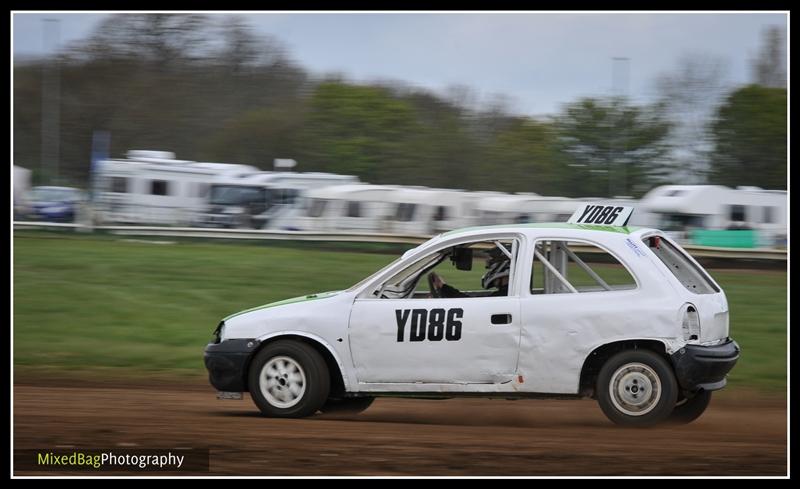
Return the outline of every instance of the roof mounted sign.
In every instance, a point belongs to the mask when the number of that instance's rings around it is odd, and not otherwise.
[[[585,224],[615,226],[625,226],[630,218],[633,211],[633,207],[597,204],[583,204],[572,215],[567,222],[571,224]]]

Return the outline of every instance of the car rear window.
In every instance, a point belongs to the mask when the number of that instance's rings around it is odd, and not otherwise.
[[[697,294],[711,294],[720,292],[718,288],[703,269],[699,267],[689,259],[683,251],[661,236],[650,236],[642,239],[650,249],[664,264],[685,288],[690,291]]]

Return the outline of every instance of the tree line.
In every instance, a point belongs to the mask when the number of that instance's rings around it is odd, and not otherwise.
[[[14,61],[14,164],[32,169],[38,183],[55,182],[54,167],[42,161],[42,152],[53,146],[42,126],[55,90],[58,104],[58,181],[84,187],[89,178],[92,134],[100,129],[111,134],[110,154],[118,158],[130,149],[173,150],[180,159],[248,164],[270,170],[274,158],[294,158],[300,170],[353,174],[368,182],[571,196],[641,195],[659,183],[709,183],[786,189],[786,90],[775,73],[774,42],[755,63],[756,83],[729,90],[694,129],[686,132],[686,112],[702,94],[680,77],[665,78],[660,98],[653,104],[637,105],[622,97],[581,98],[562,107],[558,114],[544,118],[517,115],[502,103],[477,108],[466,102],[464,90],[441,94],[397,82],[356,84],[339,75],[316,76],[294,62],[278,40],[257,34],[242,17],[162,14],[110,15],[90,36],[47,58]]]

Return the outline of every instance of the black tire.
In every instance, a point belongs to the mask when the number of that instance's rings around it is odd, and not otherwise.
[[[604,364],[599,373],[596,386],[597,400],[604,414],[613,422],[621,426],[642,427],[652,426],[667,419],[675,406],[678,393],[678,386],[673,371],[662,356],[647,350],[627,350],[614,355]]]
[[[668,420],[670,423],[681,424],[687,424],[692,422],[698,418],[704,413],[710,402],[712,392],[703,390],[695,394],[692,398],[688,398],[683,395],[676,405]]]
[[[362,412],[368,408],[373,402],[375,398],[373,397],[358,397],[354,398],[334,399],[328,399],[320,409],[321,412],[327,414],[357,414]]]
[[[248,384],[252,399],[265,417],[298,418],[313,415],[324,403],[328,396],[330,388],[330,380],[328,368],[323,358],[313,347],[301,342],[290,340],[279,340],[265,346],[254,358],[249,369]]]

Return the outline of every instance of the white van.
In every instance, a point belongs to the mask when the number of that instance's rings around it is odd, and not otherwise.
[[[208,204],[200,215],[198,225],[210,227],[250,228],[263,229],[281,225],[281,217],[289,214],[305,191],[309,189],[338,185],[359,183],[356,176],[313,172],[302,173],[265,171],[241,176],[222,176],[212,183],[208,196]]]

